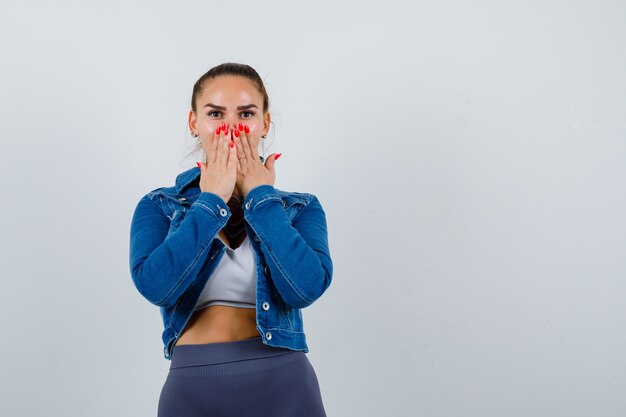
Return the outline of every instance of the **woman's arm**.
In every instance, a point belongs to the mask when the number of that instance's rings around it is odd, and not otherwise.
[[[333,267],[329,251],[325,213],[316,195],[302,208],[291,223],[282,206],[282,200],[273,186],[265,184],[251,189],[244,200],[244,216],[260,239],[261,246],[275,286],[285,302],[293,308],[303,308],[308,306],[320,297],[331,284]],[[249,202],[249,208],[245,208]]]
[[[147,195],[140,200],[133,215],[130,231],[130,266],[132,279],[139,292],[149,301],[157,306],[168,307],[174,305],[176,301],[186,290],[194,280],[202,267],[215,235],[224,227],[232,213],[221,197],[209,192],[201,192],[188,211],[176,230],[168,236],[170,221],[157,204]]]

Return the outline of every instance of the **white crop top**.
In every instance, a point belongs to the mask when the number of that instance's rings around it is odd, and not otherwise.
[[[257,281],[256,260],[254,252],[248,236],[244,240],[239,247],[233,249],[226,245],[226,251],[205,285],[194,308],[194,311],[213,305],[224,305],[243,308],[256,308],[256,285]]]

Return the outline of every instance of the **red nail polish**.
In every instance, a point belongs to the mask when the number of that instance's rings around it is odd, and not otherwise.
[[[247,124],[246,126],[245,124],[244,129],[246,133],[250,133],[250,130]]]
[[[242,123],[240,122],[238,125],[238,129],[239,131],[243,131],[244,128]]]
[[[274,160],[276,160],[283,154],[281,153],[277,154],[274,158]]]
[[[231,140],[230,143],[230,144],[231,149],[234,145],[234,141]]]
[[[201,168],[201,166],[199,162],[197,162],[197,165],[200,170]]]
[[[216,134],[218,134],[219,135],[221,131],[221,127],[218,127],[216,130]]]
[[[235,137],[239,138],[237,137],[239,137],[239,132],[238,130],[234,130],[233,132]]]
[[[224,121],[221,126],[222,130],[226,130],[226,124]]]
[[[227,135],[231,134],[230,133],[228,128],[225,128],[224,134]]]

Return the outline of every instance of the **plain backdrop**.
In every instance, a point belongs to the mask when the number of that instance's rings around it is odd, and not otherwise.
[[[626,414],[626,232],[626,26],[624,1],[325,1],[305,2],[239,1],[50,1],[1,1],[0,6],[0,170],[3,180],[0,223],[2,355],[1,416],[154,416],[170,362],[163,358],[160,311],[140,295],[131,282],[128,259],[130,219],[138,199],[154,188],[172,185],[177,174],[195,165],[187,122],[193,84],[209,68],[228,61],[253,65],[267,85],[273,122],[268,153],[283,152],[276,166],[278,189],[315,193],[326,210],[334,268],[333,283],[323,297],[303,311],[310,360],[316,370],[328,416],[427,416],[431,417],[622,416]]]

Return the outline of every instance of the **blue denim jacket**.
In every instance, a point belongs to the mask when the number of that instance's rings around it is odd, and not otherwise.
[[[157,188],[142,197],[135,208],[130,229],[130,269],[133,282],[138,291],[151,303],[159,306],[164,325],[162,336],[165,359],[171,359],[171,351],[190,318],[204,285],[226,251],[226,246],[216,235],[226,224],[232,212],[222,198],[212,192],[201,192],[198,185],[201,169],[194,167],[177,175],[175,186]],[[260,185],[249,191],[243,202],[245,227],[256,255],[257,275],[256,298],[256,323],[264,344],[308,352],[303,326],[301,309],[310,305],[322,295],[331,283],[333,266],[329,251],[325,212],[314,194],[282,191],[270,185]]]

